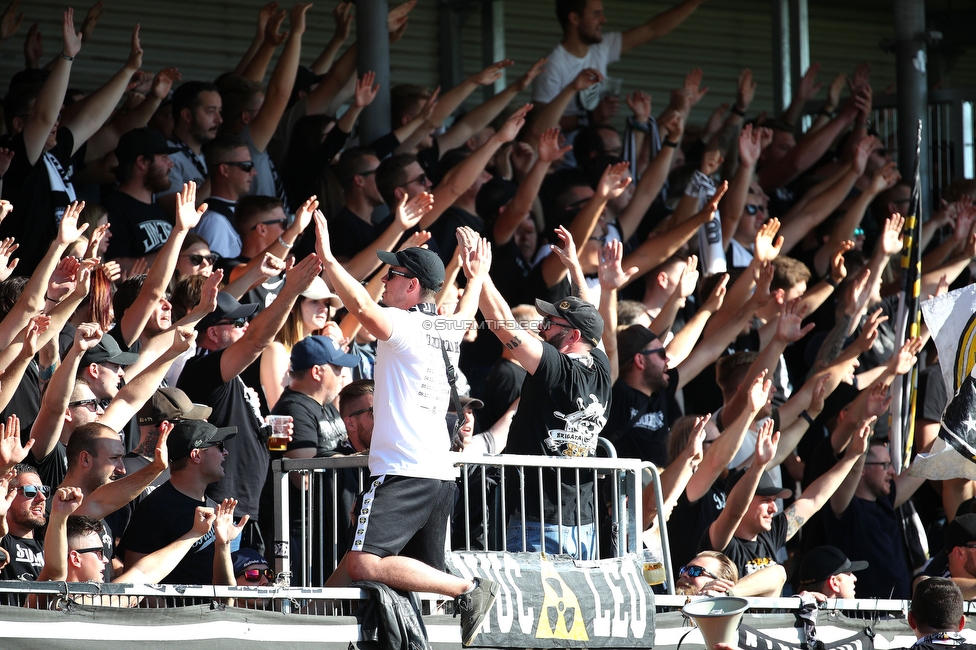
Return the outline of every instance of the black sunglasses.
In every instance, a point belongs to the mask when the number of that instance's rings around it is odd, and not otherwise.
[[[51,490],[50,486],[42,485],[44,486],[25,485],[23,486],[18,486],[11,489],[15,491],[21,491],[25,498],[32,499],[36,497],[39,491],[45,498],[50,494]]]
[[[217,326],[226,325],[230,325],[236,328],[242,328],[247,322],[247,318],[243,317],[235,319],[219,321],[213,325]]]
[[[374,410],[372,406],[367,408],[361,409],[348,414],[348,415],[344,417],[352,418],[350,417],[356,417],[363,414],[368,413],[372,414]]]
[[[224,441],[219,441],[205,448],[215,447],[217,448],[222,452],[224,452],[226,448],[225,447]]]
[[[80,549],[75,549],[74,551],[79,554],[93,553],[97,554],[97,555],[100,560],[104,560],[104,548],[101,546],[97,547],[93,547]]]
[[[888,461],[887,462],[883,462],[877,461],[879,462],[865,462],[864,465],[874,465],[882,467],[883,471],[887,471],[892,466],[892,462]]]
[[[395,276],[402,277],[406,279],[413,279],[417,276],[412,276],[402,272],[390,268],[386,276],[387,281],[392,281]]]
[[[643,350],[638,353],[639,354],[647,356],[652,355],[659,355],[662,359],[666,357],[666,348],[662,347],[658,348]]]
[[[562,323],[554,321],[549,316],[545,316],[541,322],[541,330],[548,330],[553,325],[568,329],[576,329],[569,323]]]
[[[251,230],[256,230],[257,225],[269,225],[280,224],[282,225],[287,224],[288,218],[278,219],[272,220],[262,221],[252,226]]]
[[[419,183],[423,185],[426,185],[428,178],[424,172],[417,176],[417,177],[402,184],[397,187],[401,187],[401,188],[413,183]]]
[[[686,566],[682,566],[679,571],[679,575],[686,575],[692,578],[697,578],[704,575],[713,579],[718,579],[718,577],[702,567],[695,565],[688,565]]]
[[[242,170],[243,172],[248,173],[254,169],[254,165],[253,161],[225,161],[217,164],[224,164],[236,167]]]
[[[93,398],[94,399],[78,400],[80,401],[69,402],[68,407],[71,408],[79,407],[83,407],[87,408],[90,412],[96,412],[98,408],[98,400]]]
[[[765,212],[765,208],[759,205],[755,205],[747,204],[745,207],[745,211],[748,215],[752,216],[756,215],[759,211]]]
[[[197,254],[185,254],[180,257],[187,257],[193,266],[200,266],[205,260],[209,265],[213,266],[217,258],[215,254],[212,253],[207,255]]]
[[[249,569],[244,571],[243,576],[247,582],[259,582],[262,575],[266,577],[272,583],[275,579],[275,574],[273,570],[269,568],[263,570],[257,569]]]

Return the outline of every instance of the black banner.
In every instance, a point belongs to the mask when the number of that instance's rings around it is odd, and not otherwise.
[[[738,631],[738,648],[745,650],[815,650],[804,644],[796,644],[775,638],[747,625],[740,624]],[[866,625],[864,629],[850,637],[830,642],[820,646],[820,650],[874,650],[874,635]]]
[[[643,579],[641,562],[634,556],[596,561],[577,561],[568,556],[543,556],[537,553],[453,552],[449,559],[455,573],[466,578],[479,577],[493,580],[501,584],[497,600],[476,641],[478,646],[532,648],[575,648],[652,647],[654,643],[654,595]]]

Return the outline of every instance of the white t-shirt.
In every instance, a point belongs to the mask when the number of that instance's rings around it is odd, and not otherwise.
[[[206,170],[205,156],[192,154],[197,164],[182,151],[178,151],[168,155],[173,164],[168,173],[171,184],[167,190],[160,192],[157,196],[165,196],[182,190],[183,184],[193,180],[199,188],[206,180],[197,165]],[[178,146],[172,142],[167,142],[168,146]]]
[[[608,65],[619,60],[621,55],[622,36],[621,32],[604,33],[602,42],[590,46],[586,55],[580,58],[568,52],[561,44],[557,44],[547,58],[545,69],[534,82],[533,91],[533,101],[549,103],[585,68],[593,68],[606,75]],[[574,100],[567,108],[564,115],[580,115],[585,113]]]
[[[369,467],[372,476],[393,475],[452,480],[458,476],[450,450],[450,437],[445,421],[451,394],[441,348],[441,338],[446,343],[452,364],[457,366],[464,327],[437,327],[451,319],[428,315],[417,310],[407,311],[395,308],[384,308],[392,323],[392,335],[388,341],[378,341],[375,367],[374,426],[369,457]]]

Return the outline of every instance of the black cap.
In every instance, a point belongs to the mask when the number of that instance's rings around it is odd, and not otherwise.
[[[645,326],[638,324],[634,324],[621,331],[617,335],[618,358],[621,364],[628,362],[638,353],[644,350],[652,341],[657,340],[657,335]]]
[[[946,551],[950,551],[954,548],[960,546],[965,546],[976,541],[976,514],[964,514],[958,516],[950,523],[946,527],[944,533],[944,546]]]
[[[119,164],[134,162],[139,156],[150,157],[155,155],[170,154],[180,150],[175,147],[170,147],[161,133],[152,128],[142,127],[128,132],[121,136],[115,154]]]
[[[439,255],[429,249],[414,247],[394,253],[383,250],[377,250],[377,256],[384,263],[393,266],[400,266],[406,268],[413,276],[417,278],[422,286],[429,290],[440,291],[445,278],[445,267]]]
[[[212,408],[206,405],[194,404],[182,390],[174,387],[160,387],[138,413],[138,425],[156,425],[165,420],[172,421],[187,419],[204,420],[212,414]]]
[[[833,546],[819,546],[805,554],[799,568],[798,579],[801,586],[811,585],[825,580],[834,575],[844,573],[865,570],[870,564],[866,561],[850,561],[841,550]]]
[[[582,337],[595,347],[599,344],[604,328],[604,321],[597,309],[593,305],[574,296],[568,296],[554,304],[539,299],[535,301],[536,308],[541,314],[565,319],[576,329],[580,330]]]
[[[767,472],[763,472],[755,493],[756,496],[787,499],[792,495],[792,490],[785,488],[776,485],[772,478]],[[734,487],[745,474],[744,471],[730,478],[726,492],[730,494]]]
[[[167,447],[170,461],[174,461],[189,457],[192,450],[205,448],[214,446],[219,442],[226,440],[235,436],[237,432],[237,426],[219,428],[203,420],[180,420],[174,423],[174,427],[167,440]]]
[[[247,548],[243,548],[232,553],[232,558],[234,573],[235,577],[239,577],[250,567],[254,565],[263,564],[270,568],[271,565],[268,560],[255,550]]]
[[[217,299],[217,306],[215,310],[202,318],[196,326],[197,331],[203,332],[209,327],[223,320],[235,320],[239,318],[246,318],[252,315],[257,308],[257,304],[249,304],[243,305],[229,294],[225,292],[219,292]]]
[[[518,184],[497,176],[483,184],[477,195],[475,204],[477,215],[489,223],[493,223],[499,216],[499,210],[514,198],[518,188]]]
[[[320,365],[330,364],[342,367],[356,367],[360,361],[359,356],[346,353],[341,349],[336,341],[329,337],[321,335],[311,335],[299,341],[293,346],[290,357],[290,367],[292,371],[299,371]]]
[[[81,365],[86,367],[92,363],[100,364],[103,363],[114,363],[123,366],[131,365],[137,361],[139,357],[137,353],[125,352],[122,351],[117,341],[111,335],[104,335],[98,344],[86,351],[82,358]]]

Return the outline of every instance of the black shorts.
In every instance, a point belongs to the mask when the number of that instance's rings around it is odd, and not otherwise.
[[[455,498],[456,482],[424,478],[385,475],[378,477],[371,477],[365,491],[359,495],[353,514],[356,518],[351,550],[367,552],[382,557],[400,555],[413,558],[440,570],[445,570],[445,555],[447,526]]]

